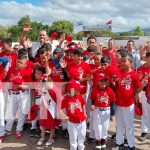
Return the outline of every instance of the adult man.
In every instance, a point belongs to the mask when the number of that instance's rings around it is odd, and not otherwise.
[[[138,70],[136,69],[141,65],[140,56],[139,52],[136,50],[135,51],[134,42],[133,40],[129,40],[127,43],[127,50],[133,57],[133,66],[134,70]]]

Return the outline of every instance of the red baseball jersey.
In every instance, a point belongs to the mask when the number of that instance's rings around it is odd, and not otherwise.
[[[67,72],[70,79],[77,80],[81,79],[86,77],[86,75],[92,75],[91,70],[89,64],[85,63],[87,62],[82,61],[80,64],[76,64],[73,62],[72,61],[69,65],[68,63],[67,70]],[[87,82],[85,82],[87,81],[83,82],[80,84],[84,86],[82,93],[85,93],[86,91]]]
[[[0,53],[0,57],[2,57],[7,58],[10,64],[10,66],[11,66],[15,65],[17,57],[18,57],[16,53],[14,52],[9,53],[11,54],[6,53],[6,51],[4,51]]]
[[[91,100],[94,100],[94,105],[97,107],[110,107],[110,102],[112,102],[116,101],[115,95],[112,89],[111,88],[107,88],[104,90],[98,90],[100,89],[96,86],[92,91],[91,96]]]
[[[24,82],[32,82],[32,80],[31,76],[32,72],[31,69],[24,68],[19,70],[15,67],[17,66],[15,65],[11,67],[7,73],[6,78],[5,76],[5,81],[8,82],[12,82],[12,83],[16,82],[16,79],[19,79],[17,80],[22,79],[23,81]],[[12,89],[13,91],[13,86]],[[20,90],[19,88],[18,90]]]
[[[127,107],[133,104],[134,103],[135,89],[139,88],[140,86],[140,80],[138,76],[137,72],[133,71],[126,73],[122,71],[121,72],[121,78],[118,84],[118,86],[116,92],[116,104],[119,106],[123,107]]]
[[[63,100],[62,101],[61,105],[61,109],[65,109],[68,117],[69,117],[69,121],[75,123],[80,123],[84,121],[85,119],[85,113],[83,107],[85,106],[85,102],[81,95],[77,95],[77,96],[73,98],[69,96],[65,96]]]

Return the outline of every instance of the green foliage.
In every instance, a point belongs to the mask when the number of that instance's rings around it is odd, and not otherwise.
[[[133,32],[133,35],[136,36],[144,36],[144,33],[140,26],[137,26]]]
[[[58,33],[59,36],[62,32],[66,33],[66,35],[71,35],[73,32],[74,27],[73,23],[70,22],[65,20],[61,20],[57,21],[54,21],[50,27],[49,28],[49,34],[50,34],[55,31],[56,32]]]
[[[119,34],[121,35],[119,36],[131,36],[133,34],[129,32],[123,32]]]
[[[7,31],[8,29],[2,26],[0,26],[0,39],[3,39],[7,37]]]
[[[76,34],[76,39],[78,40],[82,40],[83,38],[83,31],[81,31]]]
[[[30,32],[28,36],[32,41],[36,41],[38,38],[38,34],[41,29],[46,29],[48,32],[48,26],[42,25],[42,23],[39,23],[35,21],[33,23],[28,15],[27,15],[21,18],[20,19],[17,24],[18,25],[12,25],[8,30],[8,32],[10,36],[13,41],[19,41],[19,37],[22,31],[23,27],[24,24],[28,22],[29,24],[30,22],[32,30]]]

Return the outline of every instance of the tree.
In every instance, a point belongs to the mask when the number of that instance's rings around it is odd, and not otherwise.
[[[73,23],[70,22],[65,20],[61,20],[57,21],[54,21],[50,27],[49,28],[49,34],[50,34],[55,31],[55,32],[59,33],[57,34],[59,35],[63,32],[67,34],[67,35],[71,35],[73,32],[74,27]]]
[[[136,36],[144,36],[144,33],[140,26],[137,26],[133,32],[133,35]]]
[[[0,39],[3,39],[7,37],[8,35],[7,31],[8,29],[2,26],[0,26]]]
[[[78,40],[82,40],[83,38],[83,31],[81,31],[76,34],[76,39]]]
[[[32,41],[36,41],[38,37],[39,31],[43,29],[46,29],[48,32],[48,26],[46,25],[42,25],[42,23],[39,23],[35,21],[33,23],[32,21],[28,15],[25,16],[21,18],[20,19],[17,24],[18,25],[14,25],[9,28],[8,31],[10,35],[12,40],[14,41],[18,41],[19,39],[19,37],[22,31],[23,25],[26,23],[30,23],[31,25],[32,30],[31,31],[28,36]]]
[[[130,36],[132,34],[129,32],[124,32],[120,33],[120,36]]]

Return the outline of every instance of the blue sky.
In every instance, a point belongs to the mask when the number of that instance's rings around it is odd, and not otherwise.
[[[49,25],[54,21],[62,19],[71,21],[75,24],[82,20],[84,25],[100,25],[105,24],[108,20],[112,19],[112,27],[113,31],[127,31],[132,29],[139,25],[143,28],[148,28],[150,23],[150,4],[149,0],[142,0],[144,1],[138,0],[96,0],[94,1],[88,0],[36,0],[0,0],[0,7],[1,5],[0,14],[0,25],[9,26],[17,23],[20,18],[26,15],[30,15],[30,18],[34,21],[42,22]],[[77,27],[75,26],[76,31],[82,30],[82,26]]]

